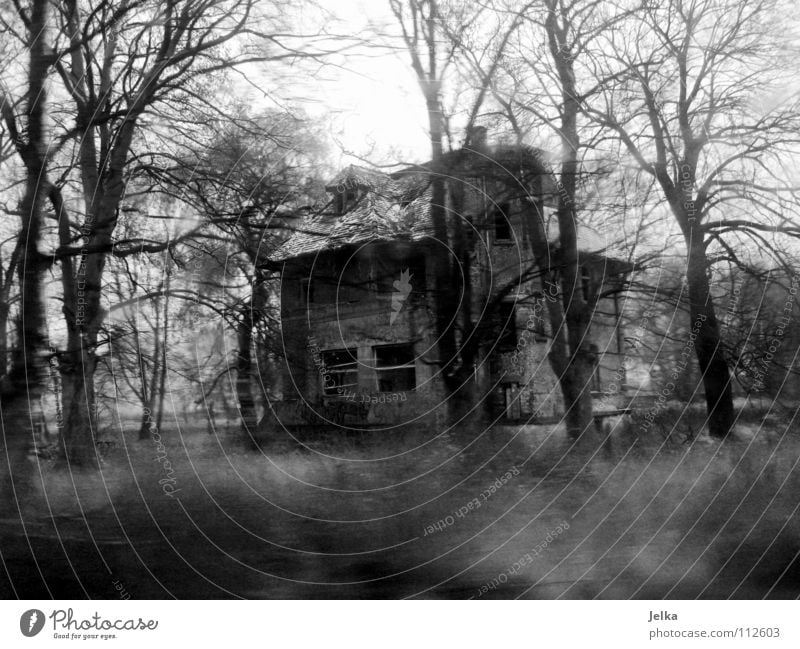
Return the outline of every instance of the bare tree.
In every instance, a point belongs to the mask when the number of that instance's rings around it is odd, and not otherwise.
[[[240,106],[234,110],[236,117],[223,123],[215,120],[205,126],[213,133],[202,148],[187,151],[183,157],[158,158],[148,161],[146,172],[153,182],[153,188],[181,199],[195,210],[203,227],[202,237],[225,251],[227,288],[223,296],[226,321],[236,330],[237,350],[232,365],[243,433],[248,437],[254,433],[257,421],[256,398],[254,393],[256,333],[260,329],[278,333],[280,325],[273,307],[280,268],[269,263],[268,255],[294,228],[296,220],[323,194],[322,183],[317,176],[323,157],[322,138],[301,115],[271,110],[251,116]]]
[[[445,245],[438,247],[431,261],[434,278],[433,292],[437,299],[434,312],[442,374],[449,393],[456,393],[463,383],[463,379],[457,370],[459,366],[455,324],[459,305],[454,291],[450,290],[453,273],[450,260],[445,253],[448,240],[448,225],[445,208],[444,125],[441,92],[445,69],[452,60],[452,45],[449,52],[442,52],[439,23],[440,18],[437,0],[390,0],[391,9],[401,29],[403,38],[426,105],[431,146],[431,218],[434,230],[434,237]]]
[[[53,61],[48,28],[49,0],[32,0],[28,6],[17,5],[18,15],[24,26],[24,38],[29,54],[22,104],[23,115],[16,114],[12,97],[0,95],[0,105],[5,126],[25,169],[25,191],[20,207],[19,255],[16,268],[20,299],[18,334],[19,341],[12,358],[9,380],[2,385],[3,434],[11,472],[17,471],[24,462],[28,442],[33,440],[24,433],[32,433],[33,420],[30,413],[33,405],[38,403],[44,378],[41,357],[45,342],[42,279],[46,265],[44,256],[39,249],[42,237],[47,186],[43,181],[47,172],[48,133],[46,129],[47,107],[47,82]]]
[[[741,264],[741,242],[774,251],[769,234],[796,236],[796,188],[783,162],[797,153],[800,125],[796,92],[785,92],[794,62],[789,60],[795,45],[781,37],[780,19],[789,6],[779,0],[743,3],[732,0],[672,0],[656,5],[650,2],[633,3],[628,19],[616,28],[604,32],[600,44],[591,54],[599,80],[599,94],[579,97],[586,114],[624,143],[630,162],[657,182],[662,198],[681,231],[686,249],[686,281],[691,329],[707,402],[710,435],[723,439],[730,433],[734,418],[729,369],[723,353],[723,342],[710,284],[714,263],[727,259]]]
[[[434,238],[441,243],[430,256],[433,278],[430,307],[434,315],[439,359],[451,420],[462,420],[467,410],[474,411],[481,400],[475,398],[473,373],[487,339],[497,332],[496,310],[500,302],[530,274],[530,266],[491,295],[479,295],[483,287],[473,286],[471,281],[463,281],[463,277],[472,277],[474,243],[460,217],[463,187],[449,192],[455,218],[449,218],[446,203],[448,178],[463,171],[457,168],[461,161],[453,149],[453,136],[448,127],[449,119],[443,108],[443,83],[450,70],[455,76],[458,65],[468,72],[476,43],[467,31],[479,18],[484,9],[447,4],[444,8],[434,0],[390,0],[390,7],[400,29],[403,44],[408,54],[426,105],[431,146],[431,161],[423,167],[428,176],[431,191],[430,210]],[[483,143],[471,139],[474,125],[489,90],[494,70],[501,60],[510,35],[519,24],[519,16],[497,39],[483,45],[490,71],[479,79],[468,105],[465,150],[478,152]],[[473,307],[476,298],[489,300],[485,312],[490,318],[474,318]],[[519,181],[507,173],[495,181],[513,186]],[[527,155],[527,162],[539,163],[534,157]],[[452,149],[445,152],[445,138]],[[453,291],[452,286],[459,286],[460,292]]]
[[[21,194],[24,190],[23,165],[7,125],[9,120],[4,117],[9,117],[12,128],[17,128],[14,116],[14,107],[9,104],[2,107],[2,114],[4,118],[0,120],[0,195],[0,211],[5,216],[0,232],[0,377],[5,376],[9,369],[10,355],[9,328],[13,305],[18,301],[16,278],[17,266],[20,259],[24,243],[19,237],[19,209]],[[9,46],[9,42],[4,42],[0,49],[0,55],[6,62],[14,58]],[[13,100],[6,92],[0,92],[0,101],[7,103]],[[4,66],[1,78],[8,74],[10,66]]]
[[[59,246],[55,256],[61,264],[64,311],[68,338],[66,348],[59,356],[63,390],[65,451],[70,462],[97,465],[93,439],[96,432],[94,383],[97,349],[105,311],[102,298],[107,254],[121,247],[114,237],[132,168],[144,143],[143,133],[150,133],[149,143],[170,130],[164,124],[178,124],[187,105],[202,106],[213,115],[218,109],[206,85],[214,76],[246,63],[282,61],[306,55],[295,48],[296,39],[282,29],[278,0],[266,4],[251,0],[131,0],[126,2],[67,0],[58,4],[52,63],[60,82],[57,129],[50,155],[61,162],[60,174],[51,180],[42,176],[59,222]],[[28,25],[30,18],[22,11],[19,18]]]
[[[443,72],[436,67],[440,57],[446,65],[455,66],[475,90],[471,106],[466,108],[468,130],[479,116],[500,117],[513,132],[520,152],[530,128],[551,128],[556,135],[561,152],[557,171],[539,159],[539,175],[526,172],[504,178],[508,185],[527,192],[524,201],[551,184],[541,176],[553,176],[558,189],[558,244],[553,244],[541,210],[526,225],[535,255],[526,276],[539,275],[549,298],[547,302],[552,341],[549,350],[549,362],[559,380],[565,406],[565,420],[569,433],[575,437],[591,427],[593,416],[590,390],[596,356],[592,351],[589,338],[591,308],[583,295],[578,244],[581,162],[588,145],[581,140],[579,81],[574,65],[575,51],[584,46],[584,40],[594,36],[594,30],[576,31],[571,22],[587,16],[575,16],[572,7],[556,1],[544,0],[531,2],[481,5],[483,29],[491,34],[481,42],[469,28],[478,16],[451,11],[442,16],[435,2],[392,2],[392,8],[401,30],[428,107],[434,171],[443,167],[441,89]],[[445,359],[461,357],[452,367],[471,367],[474,354],[470,355],[471,344],[458,346],[454,341],[455,306],[446,302],[451,293],[442,287],[437,293],[440,343]],[[444,191],[433,186],[432,212],[439,237],[444,237],[443,214],[437,213],[437,198]],[[437,277],[445,278],[444,285],[452,284],[453,276],[444,259],[438,261]],[[534,103],[521,96],[521,87],[532,82],[539,85]],[[461,340],[472,341],[476,326],[463,326]],[[470,256],[459,257],[461,272],[468,274]],[[511,51],[515,46],[526,54],[514,56]],[[462,383],[463,377],[455,376],[454,387]],[[522,33],[523,24],[534,27]]]
[[[594,371],[594,356],[591,352],[589,334],[591,310],[581,288],[581,275],[578,245],[578,197],[582,147],[579,124],[580,108],[574,60],[576,49],[582,46],[584,35],[574,29],[575,17],[572,6],[559,0],[544,0],[542,27],[551,61],[555,85],[550,91],[554,97],[556,118],[549,122],[557,129],[561,147],[558,181],[557,216],[559,239],[557,248],[553,251],[549,245],[543,218],[532,226],[532,241],[537,261],[542,267],[545,282],[557,288],[562,300],[547,300],[553,339],[549,353],[549,360],[559,380],[564,400],[566,426],[571,435],[577,436],[588,430],[593,422],[591,382]]]

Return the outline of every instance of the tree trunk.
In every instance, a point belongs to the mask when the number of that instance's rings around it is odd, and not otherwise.
[[[566,428],[569,436],[573,438],[579,438],[583,433],[593,430],[593,407],[590,389],[592,376],[592,370],[586,371],[584,362],[571,363],[566,371],[558,378],[564,402]]]
[[[77,277],[73,274],[71,260],[62,258],[62,286],[64,290],[63,312],[67,326],[67,349],[61,354],[59,366],[61,372],[63,420],[62,437],[62,448],[64,456],[68,463],[82,466],[95,467],[99,466],[94,444],[95,434],[94,405],[95,401],[94,374],[96,367],[94,346],[90,345],[84,327],[86,316],[86,269],[82,262],[78,267]],[[61,242],[69,241],[69,232],[65,215],[61,215],[62,222],[59,227]]]
[[[564,405],[564,421],[569,437],[577,438],[591,429],[593,422],[593,414],[591,388],[593,365],[579,347],[577,353],[571,350],[568,320],[564,310],[563,303],[554,292],[557,285],[553,280],[544,282],[548,316],[552,337],[548,351],[548,361],[553,372],[557,378]],[[545,276],[552,276],[552,271],[548,271]]]
[[[256,402],[253,396],[253,330],[263,316],[267,300],[263,287],[264,279],[256,269],[250,301],[243,306],[237,332],[238,350],[236,361],[236,396],[239,402],[239,415],[241,419],[241,430],[246,439],[252,441],[258,422],[258,414],[256,410]]]
[[[569,436],[575,438],[589,430],[593,422],[592,399],[590,390],[594,365],[585,348],[585,342],[570,335],[570,321],[565,310],[565,305],[569,305],[567,290],[571,285],[558,281],[558,264],[547,265],[546,261],[553,258],[543,226],[542,204],[537,209],[528,211],[528,229],[533,252],[541,271],[543,293],[551,336],[547,354],[549,364],[558,381],[564,404],[564,420]],[[588,326],[588,316],[585,311],[578,315],[587,319],[578,321],[580,326]],[[571,348],[576,344],[578,349]]]
[[[706,401],[709,431],[711,436],[720,439],[726,438],[732,430],[734,421],[734,411],[729,368],[722,354],[720,331],[711,294],[707,272],[709,267],[702,238],[693,227],[687,240],[688,255],[687,270],[687,280],[689,296],[691,335],[695,335],[694,342],[695,352],[702,378]]]
[[[93,409],[95,399],[93,378],[95,361],[93,355],[81,352],[77,353],[67,354],[70,359],[70,368],[62,371],[62,405],[64,413],[64,429],[62,440],[64,456],[70,465],[94,467],[99,465],[95,447],[95,435]],[[73,361],[77,356],[78,362]]]
[[[560,118],[560,133],[562,145],[562,159],[559,177],[559,201],[557,213],[559,232],[559,247],[557,263],[560,279],[566,347],[558,353],[567,356],[566,366],[557,374],[564,400],[566,428],[570,436],[577,437],[590,430],[593,422],[591,384],[594,365],[589,350],[590,309],[583,297],[577,235],[576,195],[579,166],[578,155],[581,146],[577,122],[580,107],[575,81],[572,47],[568,40],[570,31],[558,24],[558,4],[550,1],[545,24],[549,46],[559,78],[561,95]]]
[[[142,111],[141,107],[130,107],[116,132],[113,142],[108,141],[108,132],[86,120],[87,106],[79,102],[78,108],[79,126],[87,129],[80,134],[79,162],[86,217],[81,229],[85,247],[79,263],[77,273],[73,273],[71,264],[62,261],[62,281],[64,293],[64,314],[68,332],[67,369],[63,382],[65,419],[62,433],[68,462],[95,467],[99,466],[94,448],[96,423],[94,376],[97,364],[95,355],[100,329],[105,316],[101,301],[103,276],[106,260],[105,250],[110,249],[125,186],[124,169],[137,121]],[[75,45],[81,38],[77,25],[76,5],[72,3],[67,26],[72,42],[73,70],[83,70],[80,45]],[[59,235],[61,246],[72,245],[68,221],[60,219]],[[99,133],[109,151],[98,161],[95,138]],[[78,78],[84,81],[84,75],[79,73]]]
[[[433,227],[433,238],[439,242],[428,256],[431,280],[427,293],[427,303],[434,322],[437,362],[445,392],[443,407],[447,409],[447,417],[450,421],[460,416],[461,406],[456,403],[462,401],[460,395],[466,387],[465,381],[470,381],[478,346],[464,349],[466,334],[474,328],[470,316],[471,300],[464,304],[464,310],[459,313],[459,297],[466,298],[459,289],[468,289],[463,282],[459,265],[463,258],[450,256],[451,245],[459,242],[451,241],[446,205],[446,179],[450,177],[444,165],[443,145],[444,127],[440,94],[441,83],[437,61],[438,51],[437,22],[440,18],[437,3],[432,1],[408,3],[411,8],[410,25],[404,22],[404,15],[401,6],[393,4],[392,10],[402,27],[405,40],[426,105],[431,149],[431,163],[429,171],[431,186],[430,214]],[[453,231],[453,238],[458,240],[459,232]],[[461,324],[461,337],[457,330]]]
[[[157,419],[156,424],[158,432],[161,432],[163,422],[167,367],[167,358],[169,327],[169,301],[170,277],[169,258],[167,258],[167,262],[165,282],[165,292],[163,308],[163,330],[161,346],[161,352],[159,360],[159,370],[157,403]]]
[[[45,269],[45,261],[38,249],[41,235],[46,187],[47,146],[45,125],[46,83],[49,67],[46,34],[49,0],[35,0],[29,10],[28,39],[30,56],[26,105],[27,121],[25,131],[28,142],[16,144],[26,169],[25,191],[21,204],[21,226],[19,238],[23,246],[22,263],[16,265],[20,292],[19,343],[13,356],[8,388],[0,394],[3,415],[0,419],[5,456],[3,463],[8,469],[3,481],[0,503],[19,503],[19,498],[29,494],[33,477],[27,462],[27,453],[36,436],[32,407],[40,402],[45,374],[41,355],[45,344],[45,313],[41,279]]]
[[[148,387],[146,375],[146,365],[142,358],[140,365],[142,373],[143,409],[139,435],[139,440],[146,440],[150,438],[150,428],[155,422],[154,417],[157,417],[158,397],[158,385],[161,362],[161,319],[160,298],[155,298],[154,305],[153,347],[152,357],[152,366]]]
[[[7,302],[3,300],[0,304],[0,376],[4,376],[8,370],[9,355],[8,352],[8,329],[9,306]]]
[[[433,278],[433,292],[429,301],[434,315],[440,369],[445,387],[449,396],[458,391],[461,380],[457,375],[458,359],[458,348],[456,340],[456,321],[458,313],[457,297],[459,292],[452,283],[454,273],[449,255],[450,245],[445,205],[446,197],[445,182],[446,172],[443,168],[443,138],[441,120],[441,111],[438,94],[432,85],[425,91],[432,151],[431,204],[431,215],[435,239],[439,242],[430,258]]]
[[[10,306],[11,294],[14,283],[14,279],[18,272],[18,265],[26,242],[20,239],[15,242],[15,246],[4,274],[2,286],[0,290],[0,364],[0,377],[5,376],[10,370],[11,355],[8,343],[8,322],[10,314]]]
[[[255,401],[252,390],[252,349],[254,320],[258,317],[253,314],[254,307],[252,300],[243,307],[238,326],[237,336],[238,342],[236,390],[239,407],[242,434],[251,439],[255,432],[258,419],[255,407]],[[258,292],[256,287],[254,294]]]
[[[734,413],[730,371],[722,353],[720,330],[711,293],[709,275],[711,266],[706,253],[706,242],[702,222],[708,205],[702,204],[704,209],[696,208],[700,202],[690,189],[695,186],[696,152],[681,163],[682,188],[677,188],[663,170],[658,177],[674,215],[683,232],[687,250],[686,280],[689,296],[690,333],[686,344],[693,345],[703,384],[707,408],[707,418],[710,436],[724,440],[733,431]]]
[[[148,385],[147,366],[144,354],[141,352],[142,348],[142,343],[138,321],[134,321],[133,326],[134,340],[135,348],[137,351],[137,363],[139,375],[140,389],[142,409],[142,414],[138,436],[140,440],[147,439],[149,435],[148,426],[148,417],[152,412],[152,403],[150,397],[152,390]]]
[[[87,205],[87,217],[82,229],[87,250],[82,256],[75,276],[66,264],[61,271],[64,285],[64,313],[68,331],[68,345],[66,355],[69,361],[64,383],[65,397],[64,445],[68,461],[86,466],[99,467],[95,449],[96,417],[94,377],[97,364],[95,355],[100,331],[105,315],[101,300],[103,276],[107,253],[90,250],[108,250],[112,244],[112,234],[116,225],[118,208],[124,191],[123,166],[131,141],[136,114],[128,114],[111,154],[108,170],[100,187],[95,183],[96,169],[91,167],[91,160],[81,160],[81,168],[85,189],[92,186],[95,190],[86,194],[92,198]],[[92,133],[81,139],[82,150],[92,148]],[[59,229],[62,244],[69,235],[68,228]]]

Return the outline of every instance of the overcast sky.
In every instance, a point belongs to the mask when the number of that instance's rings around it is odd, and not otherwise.
[[[370,35],[388,28],[394,30],[395,22],[386,0],[319,0],[323,9],[336,17],[337,21],[325,21],[329,31],[370,39],[370,43],[349,49],[346,57],[340,58],[337,63],[318,70],[313,79],[300,80],[298,95],[311,114],[330,118],[332,137],[341,145],[339,165],[358,161],[358,156],[364,156],[376,163],[403,161],[419,161],[430,157],[430,146],[427,134],[427,117],[421,92],[405,51],[392,51],[386,39],[382,40]],[[307,13],[302,18],[304,27],[315,28],[321,19],[319,15]],[[357,157],[347,156],[346,152],[352,152]]]

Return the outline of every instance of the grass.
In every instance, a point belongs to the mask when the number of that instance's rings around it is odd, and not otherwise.
[[[610,444],[569,442],[560,426],[465,428],[449,431],[416,430],[339,439],[334,432],[299,443],[279,438],[255,451],[227,435],[209,435],[204,427],[183,429],[173,422],[162,429],[163,452],[152,439],[139,441],[134,423],[127,432],[110,433],[113,442],[98,474],[53,469],[45,462],[31,464],[33,485],[4,514],[0,543],[6,574],[0,573],[0,592],[8,597],[117,597],[112,581],[119,580],[131,597],[289,597],[592,598],[797,597],[800,593],[800,525],[797,514],[800,485],[800,444],[792,416],[752,413],[739,421],[737,439],[721,444],[707,438],[692,410],[667,408],[645,435],[637,417],[609,422]],[[180,491],[165,495],[164,480]]]

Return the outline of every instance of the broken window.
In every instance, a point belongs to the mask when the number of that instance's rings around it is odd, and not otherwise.
[[[382,346],[374,348],[376,372],[378,391],[383,392],[398,392],[410,390],[414,390],[416,386],[416,370],[413,344]]]
[[[320,374],[322,378],[323,392],[326,396],[331,396],[354,390],[358,385],[358,373],[357,350],[353,348],[322,351],[322,358],[323,368],[320,368]]]
[[[510,211],[510,203],[499,203],[495,208],[494,213],[494,238],[496,243],[512,243],[512,229],[509,217]]]

